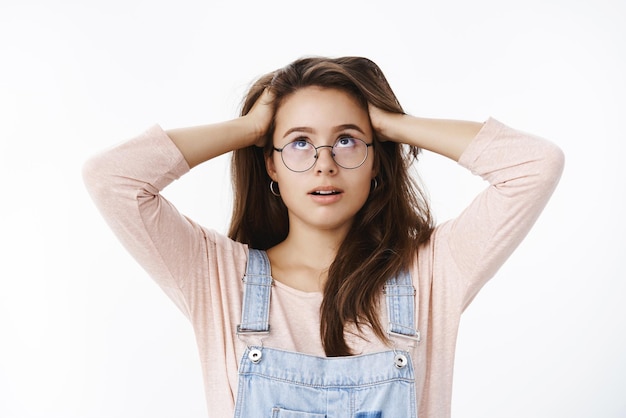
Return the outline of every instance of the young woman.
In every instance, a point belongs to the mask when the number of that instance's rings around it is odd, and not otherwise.
[[[419,118],[404,113],[378,66],[363,57],[303,58],[260,78],[249,91],[240,117],[223,123],[164,131],[159,126],[88,161],[84,177],[93,199],[120,240],[186,315],[195,329],[204,376],[210,417],[449,417],[455,340],[462,311],[528,232],[555,188],[563,166],[563,154],[554,144],[508,127],[491,118],[484,123]],[[205,228],[183,216],[158,192],[196,165],[232,150],[234,209],[228,238]],[[448,156],[491,184],[455,219],[434,227],[426,200],[408,172],[420,148]]]

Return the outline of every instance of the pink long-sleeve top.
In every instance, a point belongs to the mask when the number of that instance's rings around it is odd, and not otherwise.
[[[247,261],[247,246],[205,228],[181,214],[159,192],[190,169],[179,150],[160,127],[155,126],[137,137],[91,158],[84,166],[84,178],[89,192],[104,217],[121,242],[189,319],[195,332],[204,379],[209,416],[220,418],[233,416],[238,379],[237,368],[246,344],[235,335],[236,326],[240,321],[243,288],[242,281]],[[429,241],[420,247],[411,270],[412,279],[417,290],[416,315],[422,341],[411,353],[416,372],[417,398],[420,418],[449,417],[455,347],[460,315],[487,280],[491,278],[527,233],[548,201],[561,175],[564,159],[561,150],[549,141],[512,129],[490,118],[460,157],[459,164],[490,183],[458,217],[436,227]],[[324,356],[319,334],[319,310],[323,294],[302,292],[275,281],[270,311],[271,335],[262,341],[265,346]],[[367,353],[388,349],[387,345],[367,330],[362,337],[349,336],[348,341],[355,353]]]

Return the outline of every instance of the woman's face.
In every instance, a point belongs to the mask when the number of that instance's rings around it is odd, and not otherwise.
[[[368,112],[361,107],[355,98],[341,90],[317,87],[306,87],[295,92],[284,100],[276,113],[273,140],[274,147],[284,149],[282,157],[279,151],[273,151],[266,161],[269,175],[279,186],[281,197],[289,211],[290,231],[299,226],[328,230],[338,230],[346,234],[354,216],[364,204],[370,192],[371,179],[375,177],[373,147],[367,147],[367,156],[360,166],[350,169],[344,167],[357,164],[358,160],[350,159],[350,146],[374,143]],[[316,147],[324,146],[316,151],[319,158],[294,158],[309,146],[306,141]],[[283,159],[300,164],[292,167],[298,169],[306,168],[305,160],[314,165],[306,171],[295,172],[285,165]],[[336,157],[343,167],[333,160],[331,147],[336,144]]]

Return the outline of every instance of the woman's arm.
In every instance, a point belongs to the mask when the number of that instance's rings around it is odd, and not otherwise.
[[[435,284],[433,288],[450,287],[461,290],[458,303],[461,308],[466,307],[486,281],[491,278],[527,234],[547,203],[559,180],[563,169],[564,159],[562,151],[550,141],[511,128],[493,119],[489,120],[483,124],[459,121],[423,119],[407,115],[395,115],[370,108],[370,115],[374,128],[383,139],[410,144],[447,156],[490,183],[458,217],[437,227],[431,241],[435,252],[433,269],[439,273],[434,276],[451,278],[452,282]],[[454,276],[444,272],[450,272],[453,264],[457,272]]]
[[[209,269],[214,269],[207,243],[217,238],[178,211],[160,192],[172,182],[189,171],[190,167],[233,149],[254,144],[265,130],[266,122],[270,117],[265,101],[245,117],[204,127],[179,129],[167,132],[157,125],[132,139],[91,157],[83,166],[83,175],[86,186],[95,204],[110,227],[128,251],[188,316],[195,308],[189,305],[190,301],[200,302],[192,294],[196,277],[200,287],[209,275]]]
[[[390,113],[370,105],[369,113],[373,128],[378,134],[381,140],[388,140],[407,144],[428,150],[458,161],[464,151],[480,130],[483,124],[476,122],[453,120],[420,118],[406,114]]]
[[[220,123],[187,128],[175,129],[167,131],[168,135],[183,155],[190,168],[227,152],[253,145],[263,146],[264,137],[273,116],[272,104],[273,96],[267,89],[257,101],[248,114],[239,118],[229,121]]]
[[[467,286],[462,306],[467,306],[479,290],[497,271],[528,233],[548,202],[560,179],[564,165],[564,155],[561,149],[548,140],[507,126],[490,118],[484,125],[459,159],[459,164],[490,183],[458,217],[444,226],[441,231],[448,244],[447,248],[461,272]]]

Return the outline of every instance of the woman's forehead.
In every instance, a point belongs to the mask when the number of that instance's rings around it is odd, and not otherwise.
[[[280,138],[296,130],[313,133],[320,131],[330,131],[354,129],[367,134],[371,131],[368,114],[356,98],[343,90],[317,87],[307,87],[297,91],[286,98],[277,109],[276,118],[276,133]]]

